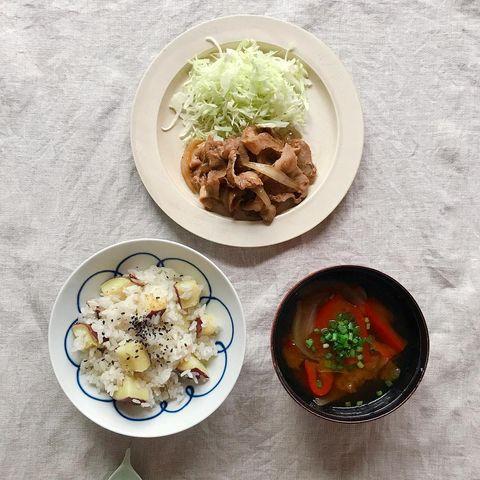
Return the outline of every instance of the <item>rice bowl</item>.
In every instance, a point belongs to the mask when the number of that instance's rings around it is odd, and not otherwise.
[[[194,250],[174,242],[151,239],[139,239],[120,243],[104,249],[83,262],[71,275],[62,288],[52,310],[49,329],[49,351],[55,374],[63,390],[76,407],[92,421],[114,432],[135,437],[157,437],[176,433],[191,427],[206,418],[218,408],[233,388],[242,367],[245,349],[245,326],[242,308],[235,290],[223,273],[209,260]],[[135,343],[144,345],[150,364],[125,366],[125,346]],[[199,304],[181,306],[181,302],[189,296],[188,291],[177,284],[192,280]],[[147,299],[151,301],[152,289],[156,291],[153,300],[166,303],[160,312],[157,305],[147,313],[138,308]],[[108,291],[108,282],[119,280],[129,284],[123,291],[120,298]],[[132,390],[129,384],[121,391],[126,377],[133,377],[141,390]],[[188,362],[192,357],[201,364],[200,370]],[[170,339],[159,341],[160,331]],[[158,335],[150,336],[152,326]]]

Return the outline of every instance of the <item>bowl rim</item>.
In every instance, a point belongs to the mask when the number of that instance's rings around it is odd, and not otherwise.
[[[316,227],[328,217],[338,206],[349,190],[356,176],[361,162],[364,143],[364,120],[359,95],[352,77],[337,54],[317,36],[296,24],[272,16],[240,13],[233,15],[225,15],[197,23],[176,37],[161,49],[142,74],[135,93],[130,114],[130,141],[134,162],[142,183],[155,203],[175,222],[188,231],[213,243],[242,248],[254,248],[280,244],[297,237]],[[176,74],[196,55],[202,53],[201,49],[190,51],[190,45],[198,45],[198,39],[215,33],[215,38],[221,44],[233,42],[252,37],[260,43],[268,43],[287,50],[290,42],[284,41],[286,31],[295,38],[299,56],[306,65],[314,71],[324,85],[333,103],[338,129],[332,164],[329,172],[322,183],[299,205],[278,216],[268,229],[259,221],[236,221],[230,218],[199,209],[198,200],[193,198],[188,202],[179,193],[167,172],[158,148],[157,128],[159,110],[165,93]],[[171,57],[175,59],[169,67],[174,76],[157,75],[158,70],[165,71],[164,63]],[[189,52],[181,65],[177,65],[180,52]],[[179,211],[177,203],[180,197],[183,210]],[[318,196],[322,202],[311,202]],[[308,48],[299,48],[304,41]],[[158,170],[166,174],[157,176]],[[318,62],[319,55],[324,59]],[[230,25],[235,22],[234,28]]]
[[[428,365],[430,346],[430,341],[428,327],[423,313],[413,295],[398,281],[389,275],[379,270],[361,265],[351,264],[342,264],[323,268],[310,273],[290,287],[283,297],[276,310],[275,316],[272,324],[270,338],[270,350],[272,361],[277,377],[284,388],[293,400],[304,409],[315,416],[334,423],[353,424],[364,423],[380,419],[390,414],[399,408],[408,401],[417,389],[423,378]],[[324,414],[320,411],[314,409],[300,398],[293,390],[284,376],[279,366],[277,358],[274,353],[274,340],[279,318],[287,300],[292,296],[295,291],[315,276],[337,270],[342,270],[345,269],[356,269],[370,272],[376,274],[393,283],[395,287],[403,291],[411,302],[413,307],[418,313],[419,326],[425,336],[425,361],[415,383],[403,400],[389,409],[377,415],[375,414],[370,418],[362,418],[358,420],[346,420],[338,418],[333,418]]]
[[[235,386],[241,373],[245,359],[247,335],[246,334],[246,325],[244,309],[239,296],[234,286],[225,273],[211,260],[200,252],[188,246],[178,242],[165,239],[149,237],[141,237],[113,243],[99,250],[90,255],[71,271],[59,290],[52,305],[49,318],[47,337],[50,363],[54,374],[59,386],[67,398],[80,413],[89,420],[104,429],[124,436],[140,438],[157,438],[174,435],[194,427],[212,415],[225,401]],[[237,377],[225,394],[223,398],[207,416],[196,420],[190,425],[166,434],[144,434],[138,435],[134,433],[125,433],[123,429],[108,425],[101,424],[94,420],[78,406],[74,398],[67,393],[55,367],[52,344],[53,340],[51,330],[53,319],[53,314],[62,295],[70,282],[80,269],[94,258],[105,253],[105,252],[121,245],[132,244],[143,241],[158,242],[173,245],[194,253],[213,266],[218,271],[232,291],[239,308],[240,314],[240,324],[235,327],[240,328],[243,334],[244,341],[242,350],[239,359],[240,365]]]

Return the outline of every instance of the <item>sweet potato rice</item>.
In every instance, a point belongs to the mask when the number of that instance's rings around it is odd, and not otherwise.
[[[192,278],[180,275],[172,269],[153,266],[145,270],[131,270],[128,275],[111,279],[100,287],[101,295],[86,302],[77,323],[73,327],[73,351],[80,351],[83,358],[80,367],[82,376],[88,383],[117,400],[129,401],[149,408],[164,400],[180,400],[184,397],[186,384],[208,381],[207,361],[216,355],[215,336],[218,330],[214,319],[205,312],[205,306],[199,303],[203,288]]]

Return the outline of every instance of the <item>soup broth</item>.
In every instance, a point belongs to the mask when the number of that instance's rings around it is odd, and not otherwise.
[[[290,375],[301,389],[311,394],[318,405],[358,406],[375,398],[382,397],[400,375],[399,361],[407,343],[397,332],[395,325],[395,315],[376,299],[368,296],[361,287],[338,283],[316,285],[305,293],[297,301],[291,328],[282,341],[282,353]]]

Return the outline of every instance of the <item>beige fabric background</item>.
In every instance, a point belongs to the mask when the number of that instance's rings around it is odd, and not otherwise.
[[[134,465],[144,479],[436,479],[480,479],[479,408],[480,267],[479,156],[480,3],[475,0],[214,1],[94,0],[0,0],[0,158],[2,185],[0,189],[0,306],[2,329],[0,336],[0,477],[7,479],[100,479],[118,464],[126,447],[132,445]],[[195,237],[173,223],[152,202],[136,174],[129,144],[129,114],[135,89],[149,62],[166,43],[197,22],[232,13],[264,13],[299,24],[326,42],[342,59],[358,87],[365,115],[365,149],[359,173],[346,199],[322,225],[300,238],[280,246],[245,251],[219,246]],[[174,239],[200,250],[221,266],[236,286],[245,307],[248,326],[248,344],[244,368],[237,385],[221,409],[197,427],[174,437],[152,440],[133,440],[104,431],[79,414],[60,390],[50,367],[47,349],[48,316],[58,290],[73,268],[93,252],[116,241],[143,236]],[[425,379],[411,401],[390,417],[368,425],[342,426],[317,420],[293,404],[273,374],[269,351],[269,331],[274,309],[287,288],[311,270],[340,263],[357,263],[379,268],[399,279],[414,295],[425,312],[431,333],[431,357]]]

